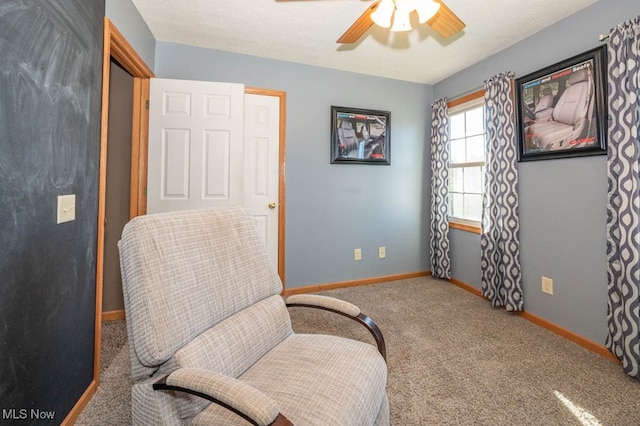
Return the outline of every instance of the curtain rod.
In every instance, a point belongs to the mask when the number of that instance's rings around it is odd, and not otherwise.
[[[483,96],[485,90],[484,85],[468,91],[464,92],[451,97],[447,97],[448,106],[449,108],[479,97]],[[507,74],[509,78],[513,78],[515,75],[513,71],[508,71]]]
[[[610,33],[606,33],[608,34],[601,34],[598,36],[598,40],[601,42],[603,42],[609,38],[610,37]]]

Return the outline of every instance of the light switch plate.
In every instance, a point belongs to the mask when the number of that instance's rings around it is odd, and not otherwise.
[[[64,195],[58,196],[57,213],[57,224],[76,220],[75,219],[75,194],[68,195]]]
[[[553,281],[552,279],[548,277],[542,276],[541,279],[542,288],[542,292],[546,293],[550,295],[553,295]]]

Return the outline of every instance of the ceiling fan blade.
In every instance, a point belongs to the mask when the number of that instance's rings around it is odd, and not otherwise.
[[[431,28],[444,38],[448,38],[465,28],[466,24],[441,1],[440,2],[440,7],[437,13],[429,20],[427,22],[431,27]]]
[[[373,21],[371,20],[370,16],[377,8],[380,1],[378,0],[369,6],[363,13],[336,42],[345,44],[354,43],[373,25]]]

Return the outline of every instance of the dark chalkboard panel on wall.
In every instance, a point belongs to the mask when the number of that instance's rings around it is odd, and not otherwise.
[[[0,207],[0,401],[1,423],[14,421],[23,424],[60,424],[93,380],[96,248],[102,53],[102,27],[105,0],[3,0],[0,6]],[[57,196],[76,194],[75,221],[56,224]],[[44,412],[46,418],[33,418]]]

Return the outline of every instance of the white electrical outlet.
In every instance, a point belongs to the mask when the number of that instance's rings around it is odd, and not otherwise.
[[[380,246],[378,250],[379,258],[381,259],[386,257],[386,248],[384,246]]]
[[[550,278],[543,276],[542,275],[541,280],[542,292],[546,293],[550,295],[553,295],[553,280]]]
[[[356,248],[355,250],[354,248],[354,260],[356,261],[360,261],[362,259],[362,255],[361,250],[360,248]]]

